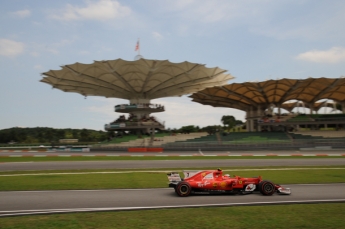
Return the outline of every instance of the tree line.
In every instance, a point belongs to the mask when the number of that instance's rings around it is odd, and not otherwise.
[[[19,127],[12,127],[14,128],[4,129],[0,130],[0,144],[6,144],[11,142],[28,144],[47,143],[58,143],[60,139],[78,139],[78,142],[101,142],[107,140],[112,136],[116,136],[113,131],[109,132],[99,130],[99,131],[88,129],[57,129],[46,127],[23,128]],[[197,126],[191,125],[187,126],[183,126],[178,129],[169,129],[158,132],[179,133],[206,132],[210,134],[214,134],[217,132],[228,132],[236,126],[243,125],[243,121],[237,120],[232,116],[223,116],[221,120],[223,126],[219,125],[214,125],[208,126],[201,128]],[[134,132],[128,132],[128,134],[137,134]]]
[[[227,115],[223,115],[221,119],[223,126],[219,125],[211,125],[200,128],[199,126],[190,125],[181,127],[180,129],[166,130],[169,131],[179,133],[185,133],[202,132],[206,132],[209,134],[214,134],[218,132],[223,132],[238,131],[241,129],[245,128],[244,123],[240,120],[235,120],[237,119],[233,116]],[[234,128],[237,127],[239,128]]]
[[[46,127],[23,128],[17,127],[6,129],[0,130],[0,143],[6,144],[11,142],[32,144],[33,143],[58,143],[60,139],[77,139],[81,142],[98,142],[106,140],[108,135],[107,131],[99,131],[88,129],[57,129]]]

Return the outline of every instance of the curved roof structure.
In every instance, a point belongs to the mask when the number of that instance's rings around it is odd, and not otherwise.
[[[190,96],[194,101],[205,105],[209,105],[217,107],[226,107],[239,109],[245,111],[249,110],[250,108],[259,109],[263,109],[272,105],[272,104],[278,107],[285,102],[291,100],[297,100],[302,101],[307,104],[316,104],[317,101],[323,99],[330,99],[340,103],[345,103],[345,78],[332,79],[330,78],[309,78],[301,80],[292,79],[270,80],[262,82],[254,82],[236,83],[223,86],[217,86],[212,88],[208,88],[193,94]]]
[[[201,64],[187,62],[173,63],[166,60],[155,60],[141,59],[133,61],[127,61],[120,59],[115,60],[95,61],[90,64],[86,64],[76,63],[69,65],[62,66],[60,70],[53,70],[43,73],[44,77],[41,81],[65,92],[73,92],[78,93],[84,96],[100,96],[126,99],[131,100],[149,100],[163,97],[178,96],[192,93],[203,89],[209,87],[217,86],[226,84],[229,80],[235,78],[224,70],[217,67],[213,68],[208,68]]]

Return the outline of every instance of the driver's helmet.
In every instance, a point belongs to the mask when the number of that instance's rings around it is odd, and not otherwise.
[[[230,177],[230,174],[225,174],[224,177]]]

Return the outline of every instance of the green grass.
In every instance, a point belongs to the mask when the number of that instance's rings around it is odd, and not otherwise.
[[[145,170],[141,170],[141,172],[128,172],[128,170],[91,170],[57,171],[5,172],[0,172],[0,191],[27,190],[62,190],[85,189],[106,189],[129,188],[160,188],[167,187],[168,180],[165,171],[177,171],[181,172],[183,169],[173,169],[155,170],[151,171]],[[242,168],[222,168],[224,171],[232,176],[237,175],[245,177],[252,177],[261,175],[263,179],[270,180],[276,183],[281,184],[316,183],[340,183],[345,182],[345,166],[330,166],[328,167],[304,167],[305,169],[290,167],[286,167],[294,170],[273,170],[276,169],[281,169],[281,167],[270,167],[271,170],[265,170],[268,168],[257,167],[252,171],[246,171]],[[98,173],[101,172],[114,172],[121,171],[129,173]],[[186,170],[201,170],[206,168],[189,168]],[[78,173],[88,173],[86,174],[60,174],[63,173]],[[3,175],[17,174],[16,176],[3,176]],[[17,176],[19,174],[28,174],[24,176]]]
[[[99,229],[114,228],[143,228],[153,229],[162,228],[166,229],[191,228],[205,229],[210,228],[283,228],[343,228],[343,218],[345,207],[345,203],[333,203],[331,204],[309,204],[287,205],[246,206],[208,208],[189,208],[154,210],[87,213],[76,213],[10,217],[0,218],[0,229],[56,228],[77,229],[86,229],[95,228]],[[91,172],[130,171],[127,169],[122,170],[93,170],[39,171],[26,171],[0,172],[0,175],[22,174],[53,173],[52,175],[12,176],[0,176],[0,190],[42,190],[71,189],[94,189],[117,188],[144,188],[167,187],[167,179],[165,173],[160,170],[151,170],[154,172],[148,172],[149,169],[141,169],[142,173],[103,174],[67,175],[56,174],[56,173]],[[282,167],[244,167],[223,168],[224,172],[232,175],[251,176],[262,175],[264,179],[268,179],[282,184],[293,183],[310,183],[345,182],[345,166],[310,166],[303,169],[297,169],[297,167],[286,167],[294,170],[268,170]],[[189,170],[210,169],[215,168],[188,168]],[[172,168],[171,171],[182,171],[183,169]],[[249,169],[255,169],[252,171],[245,171]]]
[[[249,228],[279,228],[283,229],[300,228],[343,228],[344,224],[343,220],[345,208],[345,203],[334,203],[330,204],[312,204],[259,206],[246,206],[211,208],[192,208],[138,211],[110,212],[96,213],[79,213],[31,216],[0,218],[0,229],[20,229],[43,228],[56,229],[60,228],[69,229],[86,229],[95,228],[99,229],[116,228],[156,229],[160,228],[169,229],[190,228],[207,229],[211,228],[215,229],[222,228],[240,229]]]
[[[44,157],[31,157],[33,156],[27,157],[8,157],[0,156],[0,163],[5,162],[34,162],[57,161],[101,161],[124,160],[183,160],[207,160],[226,159],[230,160],[243,159],[300,159],[316,159],[314,160],[325,158],[345,158],[345,156],[284,156],[141,156],[97,156],[93,157],[83,156],[76,156],[68,157],[60,156],[48,157],[50,156]],[[79,153],[70,152],[74,155],[76,155]]]

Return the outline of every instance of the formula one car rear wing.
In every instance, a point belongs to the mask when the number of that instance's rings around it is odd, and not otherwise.
[[[169,182],[172,183],[177,183],[183,180],[183,178],[181,178],[179,173],[177,172],[172,172],[167,174]],[[191,177],[200,172],[201,171],[192,171],[187,170],[183,171],[184,178],[188,178]]]
[[[167,174],[169,182],[169,183],[173,183],[177,184],[178,182],[182,181],[182,180],[178,172],[172,172]]]

